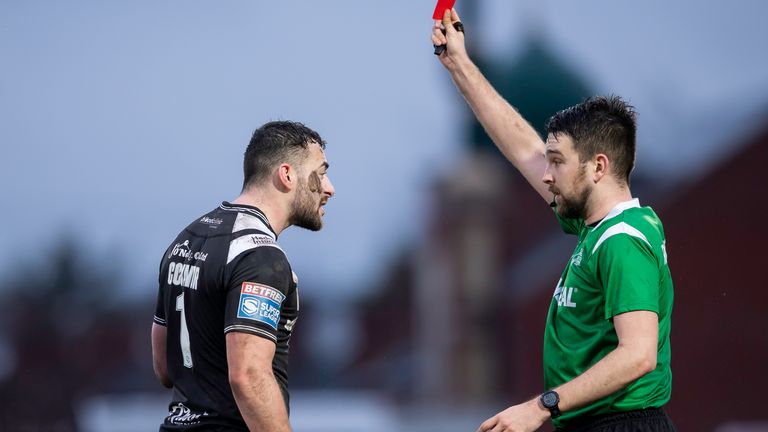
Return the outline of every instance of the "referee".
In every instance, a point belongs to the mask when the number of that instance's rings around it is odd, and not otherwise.
[[[661,408],[671,396],[670,333],[673,290],[661,221],[650,207],[642,207],[630,191],[630,174],[634,166],[636,125],[634,109],[618,97],[596,97],[554,115],[549,122],[545,143],[525,119],[496,92],[469,58],[464,47],[464,34],[456,29],[459,18],[455,11],[446,11],[441,24],[433,28],[432,43],[444,47],[438,57],[478,119],[500,150],[552,208],[563,232],[577,236],[578,242],[556,286],[547,318],[544,339],[544,392],[530,400],[510,407],[482,423],[478,431],[535,431],[550,418],[559,431],[674,431],[674,425]]]
[[[298,122],[269,122],[255,131],[244,155],[244,182],[240,196],[231,202],[224,202],[183,229],[171,243],[162,258],[159,273],[159,290],[151,337],[155,374],[163,385],[173,389],[173,397],[160,431],[289,431],[288,362],[289,340],[299,312],[298,280],[277,240],[282,231],[292,225],[316,231],[322,228],[323,207],[335,191],[327,175],[329,165],[324,154],[325,143],[316,132]]]

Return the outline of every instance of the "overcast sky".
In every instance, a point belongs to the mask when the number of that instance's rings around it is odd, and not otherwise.
[[[0,8],[0,175],[2,198],[0,276],[12,272],[18,263],[36,259],[44,267],[45,255],[65,231],[77,237],[97,263],[119,260],[121,287],[137,297],[154,296],[157,266],[163,250],[185,224],[240,192],[242,154],[253,129],[272,119],[300,120],[319,131],[328,144],[327,153],[337,194],[326,208],[326,228],[318,234],[292,228],[280,238],[309,296],[313,286],[345,293],[370,285],[398,249],[418,239],[426,209],[420,197],[437,175],[449,173],[463,150],[461,129],[467,111],[431,52],[430,32],[433,1],[398,0],[387,5],[366,1],[130,1],[1,1]],[[620,93],[636,105],[641,114],[639,170],[671,183],[695,174],[729,149],[722,145],[731,135],[749,133],[768,99],[767,3],[761,1],[707,2],[529,1],[481,0],[479,20],[467,33],[482,40],[482,50],[511,62],[526,32],[539,31],[550,48],[578,71],[598,91]]]

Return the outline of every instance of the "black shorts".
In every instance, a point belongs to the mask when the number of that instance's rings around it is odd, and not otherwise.
[[[563,429],[558,429],[558,432],[668,432],[675,432],[675,428],[671,420],[663,410],[659,408],[649,408],[647,409],[602,415],[579,420]]]

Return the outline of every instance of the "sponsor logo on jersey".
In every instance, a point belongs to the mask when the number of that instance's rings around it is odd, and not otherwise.
[[[250,241],[254,244],[258,245],[262,245],[275,244],[275,240],[271,237],[266,235],[254,235],[250,236]]]
[[[199,275],[200,273],[200,268],[192,265],[174,262],[171,262],[169,266],[167,282],[169,285],[173,285],[185,287],[192,289],[197,289]]]
[[[180,257],[186,260],[193,260],[191,259],[202,261],[204,262],[207,258],[208,253],[198,252],[194,252],[190,250],[189,244],[189,240],[185,240],[183,243],[179,243],[175,244],[171,251],[166,258],[176,257]]]
[[[571,264],[575,266],[580,266],[581,262],[582,262],[584,249],[585,248],[581,248],[578,252],[579,253],[574,254],[571,259]]]
[[[556,299],[558,306],[571,308],[575,308],[577,306],[573,299],[574,291],[578,291],[578,289],[573,287],[562,287],[562,278],[560,278],[556,287],[553,297]]]
[[[206,217],[202,217],[199,222],[205,223],[211,225],[219,225],[223,223],[223,219]]]
[[[242,285],[237,317],[261,322],[268,325],[277,330],[280,317],[280,311],[282,303],[285,299],[285,295],[279,291],[269,286],[251,282],[244,282]]]
[[[191,425],[200,423],[200,419],[209,415],[207,412],[197,413],[193,411],[182,403],[178,403],[172,406],[170,411],[166,419],[170,424],[187,425]]]

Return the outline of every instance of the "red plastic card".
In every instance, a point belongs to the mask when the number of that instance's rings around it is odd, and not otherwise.
[[[456,0],[438,0],[435,10],[433,14],[433,20],[442,20],[445,11],[453,8]]]

